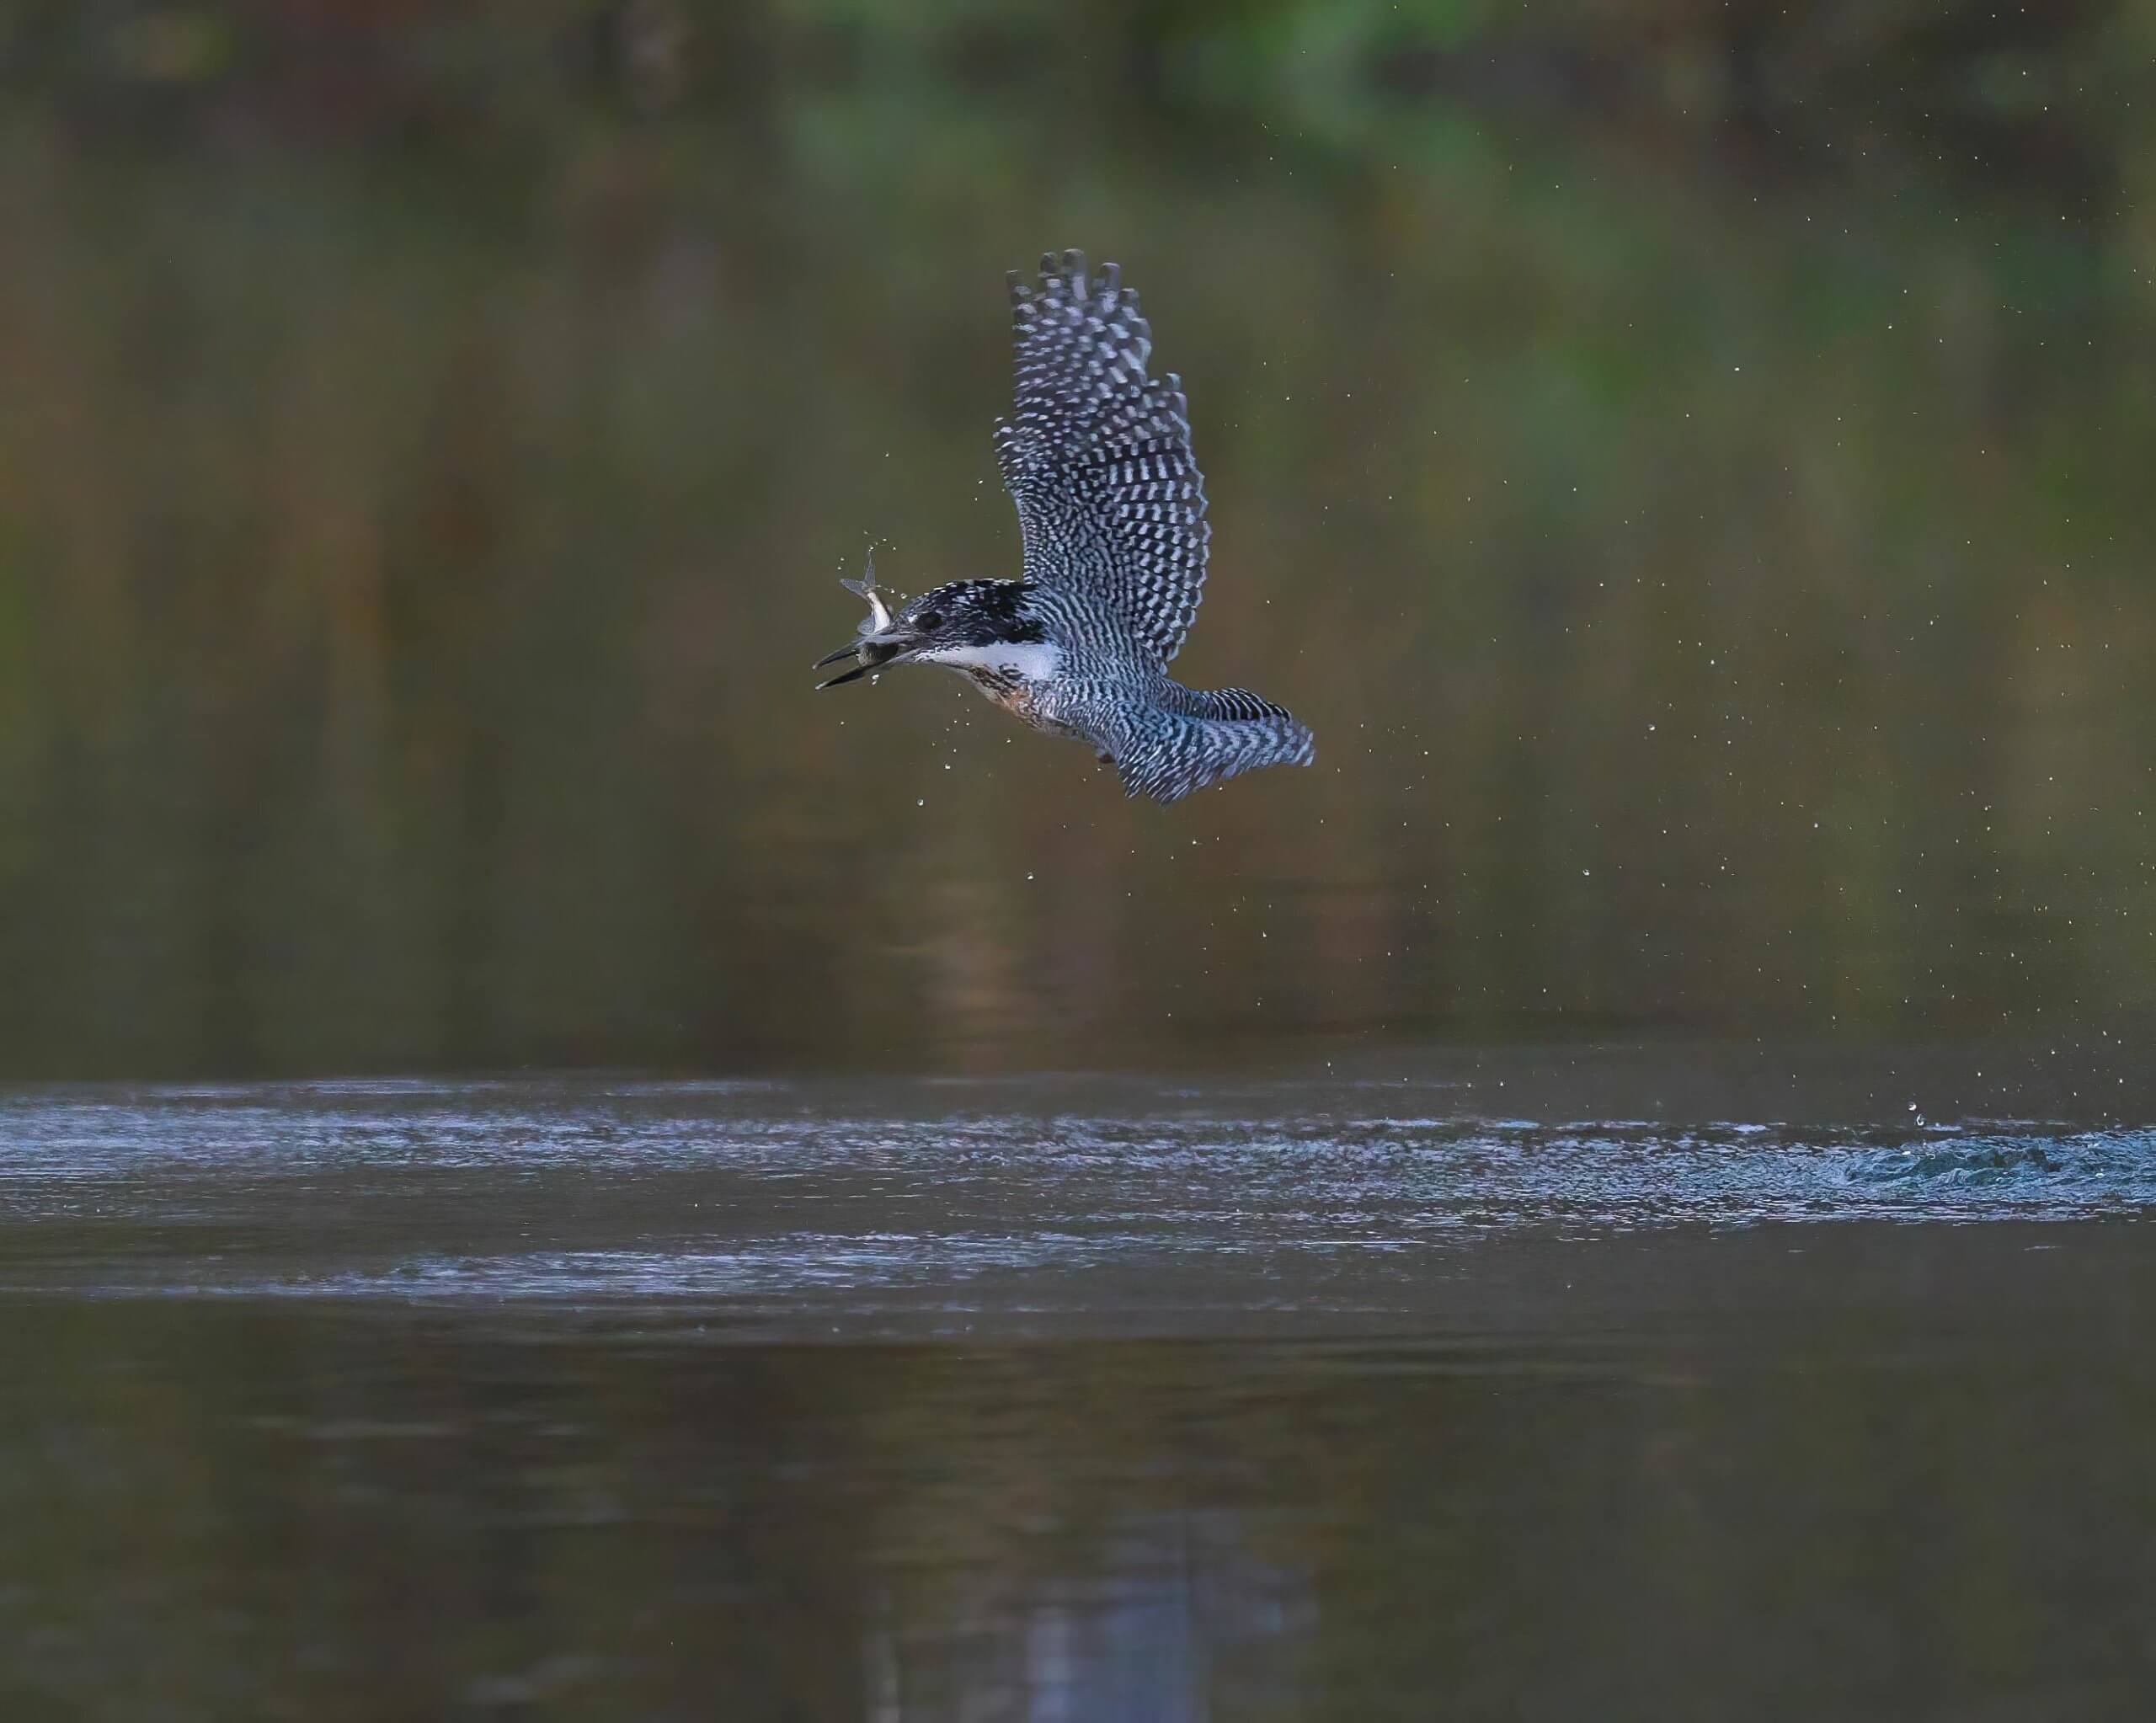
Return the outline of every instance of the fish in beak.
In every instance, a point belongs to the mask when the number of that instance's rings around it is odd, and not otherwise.
[[[878,641],[862,639],[840,649],[818,661],[812,668],[821,669],[850,657],[858,659],[855,668],[818,684],[819,691],[851,682],[881,669],[898,651],[897,647]]]
[[[820,669],[850,658],[857,659],[857,668],[817,685],[819,690],[850,682],[881,668],[901,652],[901,643],[892,637],[893,614],[876,583],[872,551],[869,555],[863,580],[857,581],[841,577],[841,584],[869,604],[869,614],[858,628],[856,640],[819,659],[812,668]]]

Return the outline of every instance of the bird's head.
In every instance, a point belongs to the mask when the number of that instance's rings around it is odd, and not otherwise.
[[[985,648],[1041,639],[1038,625],[1022,614],[1021,583],[1001,580],[960,581],[942,585],[890,608],[873,583],[873,566],[867,581],[843,583],[868,601],[871,608],[854,641],[817,661],[818,669],[852,657],[856,667],[819,685],[833,687],[900,662],[961,663],[979,656]]]

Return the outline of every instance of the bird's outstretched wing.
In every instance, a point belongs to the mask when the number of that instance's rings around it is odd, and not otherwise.
[[[1172,803],[1198,789],[1248,771],[1275,765],[1309,765],[1314,757],[1313,733],[1285,709],[1243,689],[1202,692],[1176,687],[1174,708],[1148,701],[1103,701],[1085,714],[1085,731],[1113,760],[1126,793]]]
[[[999,466],[1021,520],[1026,579],[1086,594],[1112,605],[1140,642],[1163,663],[1175,658],[1200,602],[1209,536],[1203,478],[1191,451],[1187,404],[1176,375],[1149,381],[1150,328],[1113,263],[1089,279],[1082,253],[1066,251],[1060,259],[1044,255],[1037,288],[1011,277],[1016,350],[1015,409],[995,430]]]

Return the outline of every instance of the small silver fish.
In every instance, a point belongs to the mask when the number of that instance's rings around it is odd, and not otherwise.
[[[873,553],[872,548],[867,554],[864,578],[858,581],[841,577],[841,584],[846,589],[865,600],[870,606],[870,614],[858,629],[860,638],[882,632],[889,627],[892,620],[892,613],[878,587],[873,564]]]
[[[873,548],[867,552],[864,576],[858,581],[841,576],[841,585],[867,601],[870,613],[857,627],[856,641],[819,659],[813,668],[822,669],[851,656],[857,659],[857,668],[818,685],[825,688],[852,680],[875,669],[893,653],[889,647],[864,648],[863,643],[887,632],[894,616],[875,579]]]

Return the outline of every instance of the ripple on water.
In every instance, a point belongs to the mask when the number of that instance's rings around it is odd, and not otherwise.
[[[2148,1202],[2156,1171],[2156,1132],[2121,1129],[2059,1135],[2018,1135],[1979,1132],[1929,1139],[1904,1146],[1867,1151],[1851,1156],[1850,1176],[1856,1182],[1911,1190],[1956,1187],[2009,1197],[2020,1193],[2033,1202]]]
[[[551,1083],[324,1085],[49,1093],[0,1102],[0,1284],[49,1291],[303,1293],[413,1298],[795,1299],[1020,1286],[1032,1297],[1091,1277],[1161,1281],[1160,1298],[1200,1298],[1206,1275],[1288,1299],[1384,1298],[1463,1246],[1508,1235],[1588,1240],[1661,1230],[1854,1221],[2061,1220],[2141,1214],[2156,1204],[2156,1133],[2005,1122],[1827,1128],[1742,1121],[1678,1125],[1635,1118],[1553,1123],[1444,1111],[1428,1093],[1390,1116],[1362,1091],[1226,1091],[1206,1106],[1187,1084],[1118,1110],[1015,1111],[1011,1094],[912,1085],[878,1097],[806,1086]]]

